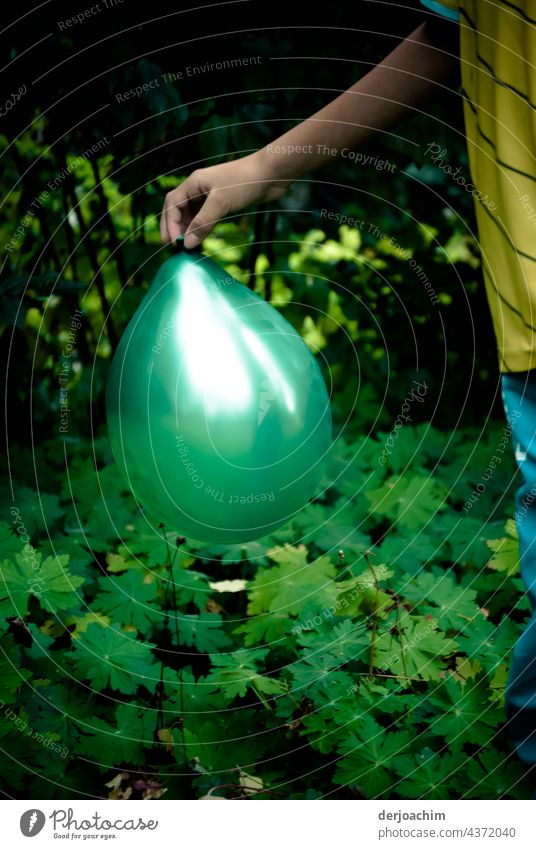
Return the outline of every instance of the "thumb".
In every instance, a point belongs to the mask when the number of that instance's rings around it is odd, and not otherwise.
[[[187,229],[184,238],[184,244],[186,248],[192,248],[197,247],[204,237],[211,232],[216,223],[221,220],[228,210],[227,205],[223,199],[221,194],[216,191],[212,191],[207,195],[206,199],[198,213],[193,219]]]

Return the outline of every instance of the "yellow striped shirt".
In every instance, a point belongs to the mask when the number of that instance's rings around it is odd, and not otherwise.
[[[499,365],[501,372],[517,372],[536,367],[536,23],[536,0],[464,0],[458,3],[441,0],[442,5],[459,11],[461,76],[469,165],[473,184],[484,279],[496,337]],[[439,4],[434,0],[422,0],[423,4],[432,9]]]

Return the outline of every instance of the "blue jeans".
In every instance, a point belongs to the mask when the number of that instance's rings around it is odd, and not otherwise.
[[[536,368],[526,372],[503,374],[501,378],[503,402],[507,419],[511,427],[516,461],[522,476],[522,482],[516,492],[516,511],[515,516],[519,537],[520,568],[522,580],[531,606],[532,614],[524,630],[513,649],[505,692],[505,709],[508,722],[507,729],[521,761],[528,765],[536,765]]]

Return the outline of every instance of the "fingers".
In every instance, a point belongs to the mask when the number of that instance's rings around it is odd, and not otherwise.
[[[166,222],[166,218],[165,205],[161,211],[159,224],[160,228],[160,233],[161,239],[163,243],[167,243],[171,241],[168,230]]]
[[[184,232],[184,226],[182,222],[182,212],[176,204],[174,197],[175,192],[170,192],[166,196],[160,219],[160,232],[162,240],[165,243],[173,241]]]
[[[198,173],[194,171],[182,184],[166,195],[160,218],[160,233],[163,242],[172,242],[179,236],[184,234],[195,212],[190,208],[193,204],[197,207],[202,199],[203,194]]]
[[[198,213],[189,224],[185,232],[184,243],[185,247],[190,249],[196,247],[211,231],[217,222],[223,218],[228,212],[228,205],[224,199],[222,191],[212,190],[207,196]]]

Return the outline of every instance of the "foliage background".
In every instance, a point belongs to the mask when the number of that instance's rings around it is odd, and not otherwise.
[[[394,165],[393,171],[341,160],[297,183],[282,202],[222,221],[203,245],[230,273],[274,303],[316,349],[334,388],[335,439],[320,495],[277,534],[245,546],[210,547],[181,538],[139,511],[112,462],[105,426],[103,392],[113,347],[169,250],[159,243],[158,216],[165,192],[196,167],[240,156],[274,138],[356,80],[424,18],[417,4],[372,3],[311,9],[303,3],[230,3],[187,13],[163,2],[150,20],[146,7],[109,2],[97,13],[67,28],[58,25],[78,11],[62,1],[30,13],[7,31],[6,91],[27,90],[0,125],[6,191],[1,210],[0,344],[5,359],[6,451],[2,524],[0,735],[4,753],[3,793],[20,798],[299,798],[531,798],[532,788],[514,755],[502,706],[509,654],[529,614],[518,569],[516,531],[510,519],[517,478],[509,447],[469,509],[464,509],[505,437],[493,336],[481,277],[471,197],[425,155],[428,143],[440,144],[449,162],[467,171],[459,97],[443,92],[431,109],[362,151]],[[399,430],[385,466],[379,459],[413,381],[427,384],[423,402],[411,404],[411,422]],[[60,432],[59,376],[69,343],[69,432]],[[115,95],[179,70],[186,77],[121,103]],[[260,55],[259,65],[187,75],[186,68]],[[364,221],[364,229],[339,225],[321,214],[323,208]],[[31,593],[34,556],[46,585],[41,595]],[[414,266],[430,279],[441,303],[432,305]],[[33,554],[24,558],[24,525]],[[79,158],[96,143],[98,155]]]

